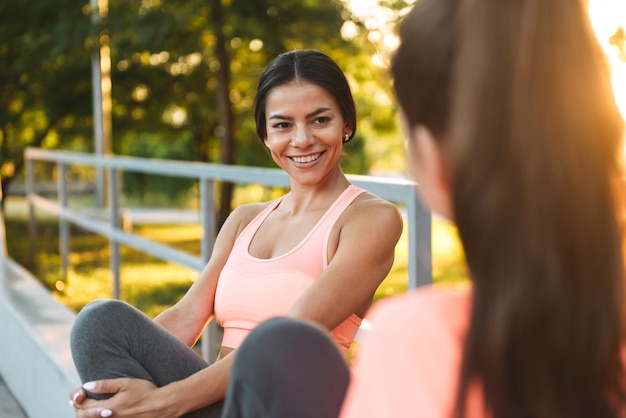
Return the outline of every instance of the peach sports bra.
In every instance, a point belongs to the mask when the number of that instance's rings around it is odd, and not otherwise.
[[[249,254],[250,243],[261,224],[280,203],[283,197],[273,201],[247,225],[237,238],[219,278],[215,298],[215,316],[217,321],[224,329],[222,345],[226,347],[237,348],[252,329],[261,322],[275,316],[284,316],[295,302],[328,265],[327,252],[328,239],[332,228],[339,217],[355,198],[365,191],[353,185],[349,185],[330,207],[309,233],[295,248],[280,256],[268,259],[256,258]],[[361,318],[353,314],[331,332],[333,338],[346,353],[361,323]]]

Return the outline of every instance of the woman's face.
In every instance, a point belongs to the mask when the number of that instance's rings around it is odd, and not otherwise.
[[[267,135],[263,142],[269,149],[275,162],[288,173],[292,181],[307,185],[317,184],[322,182],[333,174],[340,172],[339,161],[343,148],[343,138],[346,133],[351,134],[343,118],[338,104],[332,95],[317,85],[301,80],[296,80],[274,88],[268,95],[266,101],[266,119]]]

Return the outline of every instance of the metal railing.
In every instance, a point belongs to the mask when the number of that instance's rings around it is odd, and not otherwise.
[[[68,269],[69,243],[69,222],[108,238],[110,247],[110,268],[112,276],[114,298],[120,298],[120,245],[127,245],[160,259],[178,264],[199,272],[210,258],[216,234],[214,188],[214,181],[231,182],[237,184],[256,184],[266,186],[289,187],[288,175],[280,169],[259,168],[184,161],[161,160],[122,156],[99,156],[92,154],[29,148],[25,152],[26,176],[26,190],[29,207],[29,232],[32,242],[36,242],[36,230],[35,207],[59,217],[59,249],[62,274],[66,274]],[[202,227],[201,256],[193,254],[145,238],[123,229],[120,224],[121,209],[119,202],[118,174],[123,171],[197,179],[199,183],[200,221]],[[412,288],[432,282],[431,245],[431,215],[421,204],[415,190],[415,184],[408,180],[356,175],[347,175],[352,183],[402,207],[406,212],[408,243],[408,287]],[[87,166],[106,173],[107,182],[107,215],[103,219],[69,207],[67,173],[71,166]],[[57,201],[52,200],[37,193],[34,163],[39,162],[56,163],[58,172]],[[214,350],[203,338],[203,355],[208,359],[216,358]],[[209,331],[208,339],[214,338]]]

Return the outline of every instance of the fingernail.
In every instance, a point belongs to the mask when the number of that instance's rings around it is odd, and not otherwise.
[[[80,392],[76,392],[73,397],[72,400],[73,402],[72,403],[76,401],[80,394]]]
[[[106,417],[110,417],[112,415],[112,411],[107,409],[100,411],[100,416],[106,418]]]
[[[71,400],[70,399],[69,404],[71,407],[74,407],[74,402]]]
[[[96,382],[85,382],[87,383],[83,384],[83,388],[86,390],[92,390],[96,388]],[[109,416],[111,415],[106,415]]]

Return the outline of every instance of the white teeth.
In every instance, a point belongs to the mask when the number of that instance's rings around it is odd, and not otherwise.
[[[316,160],[320,157],[321,153],[317,153],[317,154],[301,157],[292,157],[293,161],[297,163],[308,163]]]

